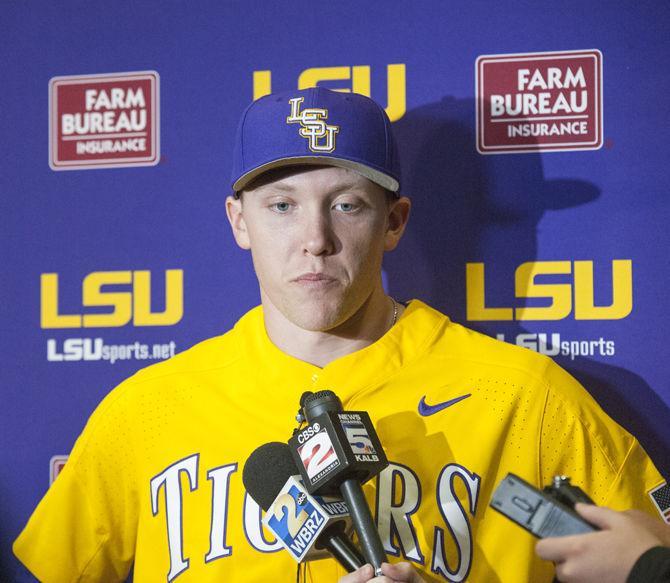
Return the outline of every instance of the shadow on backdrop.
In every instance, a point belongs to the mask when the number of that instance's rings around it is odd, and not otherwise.
[[[594,201],[602,194],[595,185],[582,180],[545,180],[540,153],[483,156],[477,152],[475,142],[475,100],[448,98],[411,110],[395,124],[403,168],[403,189],[413,200],[412,216],[399,252],[387,255],[384,266],[391,294],[400,299],[421,298],[456,321],[493,336],[502,331],[508,339],[527,331],[517,322],[466,322],[465,263],[483,261],[486,265],[486,288],[507,289],[517,265],[537,259],[537,234],[539,222],[546,210],[559,211]],[[670,418],[669,408],[644,380],[633,372],[592,359],[578,356],[573,359],[558,356],[554,359],[581,382],[609,415],[635,435],[666,477],[670,476],[670,441],[664,421]]]

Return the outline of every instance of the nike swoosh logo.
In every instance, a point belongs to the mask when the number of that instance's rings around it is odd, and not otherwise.
[[[439,412],[471,396],[471,394],[466,394],[435,405],[428,405],[425,400],[425,396],[421,398],[418,407],[418,411],[421,416],[429,416]]]

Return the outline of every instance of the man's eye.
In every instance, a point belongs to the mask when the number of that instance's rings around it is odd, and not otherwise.
[[[348,213],[355,211],[357,207],[352,203],[344,202],[340,202],[335,205],[335,209],[343,212]]]
[[[272,204],[271,208],[276,211],[280,213],[285,213],[289,211],[290,209],[290,204],[287,202],[277,202]]]

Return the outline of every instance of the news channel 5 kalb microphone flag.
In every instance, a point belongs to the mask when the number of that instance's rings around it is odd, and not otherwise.
[[[288,443],[307,489],[311,493],[341,493],[347,503],[365,558],[372,564],[377,575],[381,574],[381,563],[388,561],[378,532],[362,490],[361,485],[378,474],[389,464],[368,413],[363,411],[344,411],[340,399],[330,389],[314,393],[305,393],[301,398],[301,416],[307,423],[306,428],[296,430]]]

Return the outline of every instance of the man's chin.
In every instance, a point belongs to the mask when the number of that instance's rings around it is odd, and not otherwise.
[[[284,311],[284,316],[295,325],[307,331],[322,332],[327,332],[335,329],[346,321],[346,317],[344,314],[341,306],[326,307],[322,302],[315,303],[309,302],[305,302],[299,305],[292,306],[288,309]]]
[[[337,328],[341,323],[338,318],[311,313],[306,310],[297,315],[289,315],[288,318],[293,324],[306,331],[321,332],[328,332]]]

